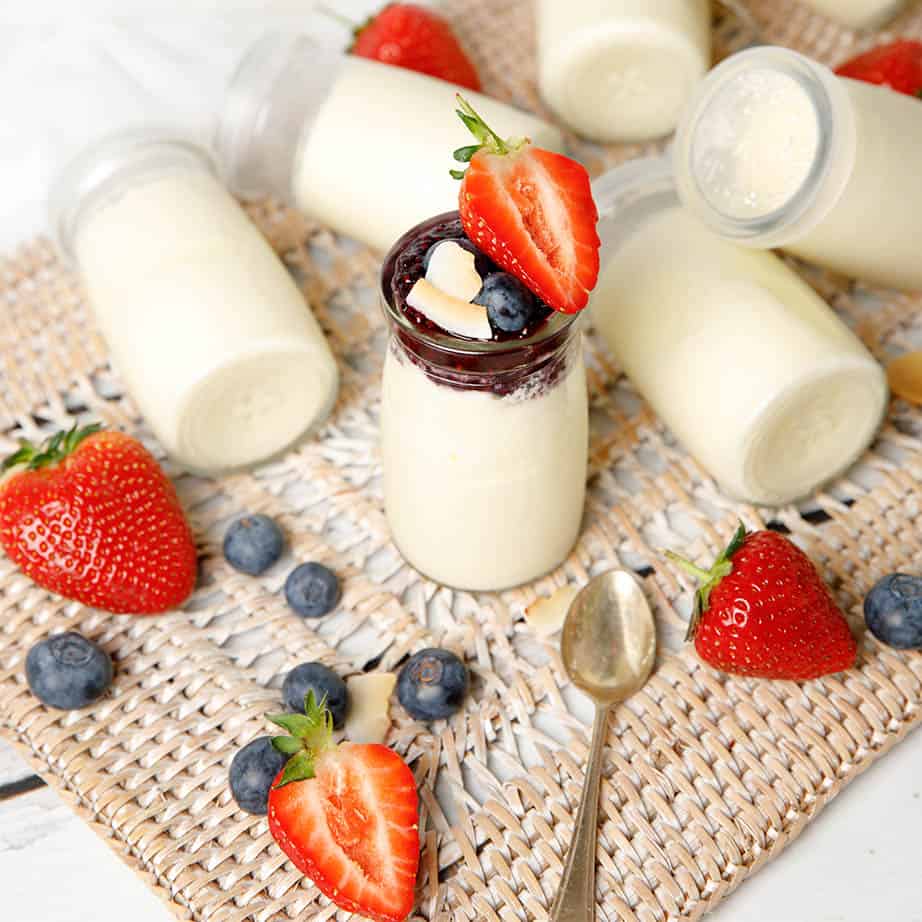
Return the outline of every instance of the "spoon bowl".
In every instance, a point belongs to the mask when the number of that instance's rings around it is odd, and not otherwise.
[[[599,703],[613,704],[623,700],[638,690],[647,680],[654,664],[656,649],[655,623],[645,596],[636,579],[624,570],[613,570],[599,575],[588,583],[573,600],[564,625],[561,643],[563,664],[571,681]]]

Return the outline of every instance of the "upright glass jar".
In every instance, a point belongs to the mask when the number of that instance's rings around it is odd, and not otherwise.
[[[307,37],[270,34],[248,50],[229,84],[215,139],[216,154],[222,176],[235,193],[247,198],[273,195],[341,233],[384,252],[402,231],[431,215],[457,206],[458,184],[450,175],[453,149],[471,144],[471,136],[456,114],[456,93],[462,92],[493,128],[503,136],[527,136],[540,146],[560,151],[564,141],[560,131],[542,120],[496,100],[417,72],[326,49]]]
[[[578,536],[583,513],[588,451],[588,404],[580,329],[575,317],[555,313],[530,337],[512,342],[473,340],[419,328],[396,306],[391,283],[397,256],[421,229],[451,216],[443,215],[409,232],[393,247],[382,268],[382,304],[391,332],[384,368],[382,398],[382,446],[386,511],[394,541],[407,561],[431,579],[459,589],[492,591],[518,585],[541,576],[565,561]]]
[[[743,246],[765,249],[782,246],[797,255],[850,276],[901,289],[922,289],[922,265],[918,243],[922,227],[922,190],[917,163],[922,144],[922,106],[918,100],[885,87],[839,77],[823,65],[782,47],[759,47],[735,54],[713,70],[699,87],[682,116],[673,150],[677,187],[684,204],[718,234]]]
[[[907,6],[907,0],[803,0],[806,4],[826,16],[854,29],[868,29],[880,27],[893,18]]]
[[[594,324],[633,383],[671,430],[733,499],[774,506],[797,500],[849,467],[873,439],[888,404],[885,373],[860,342],[816,293],[773,253],[738,247],[716,236],[680,206],[668,160],[637,160],[610,172],[592,184],[601,217],[602,271],[590,303]]]
[[[64,255],[77,264],[95,317],[129,392],[167,452],[191,469],[208,473],[251,465],[279,452],[320,422],[330,411],[338,389],[338,369],[321,329],[280,259],[216,177],[205,152],[180,140],[131,133],[110,137],[84,151],[58,176],[49,201],[51,226]]]
[[[543,97],[560,118],[578,133],[596,141],[642,141],[671,134],[690,91],[707,72],[711,59],[711,0],[537,0],[539,86]]]

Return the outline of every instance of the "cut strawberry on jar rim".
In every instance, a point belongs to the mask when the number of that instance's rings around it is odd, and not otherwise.
[[[460,95],[458,114],[479,143],[455,151],[455,159],[470,164],[465,172],[452,171],[462,182],[459,197],[459,209],[464,230],[474,244],[551,307],[563,313],[575,313],[585,308],[598,278],[600,241],[597,230],[598,212],[592,196],[590,178],[585,168],[573,159],[532,145],[527,139],[502,139],[487,125]]]

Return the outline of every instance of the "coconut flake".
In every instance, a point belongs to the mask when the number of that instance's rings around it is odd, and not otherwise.
[[[466,302],[445,293],[425,279],[418,279],[406,298],[408,305],[423,314],[440,327],[448,332],[474,339],[487,340],[493,336],[485,307]]]
[[[446,240],[437,244],[432,251],[425,277],[427,281],[446,294],[465,302],[471,302],[481,290],[483,281],[476,269],[475,254],[451,240]]]
[[[346,683],[350,705],[344,727],[344,735],[347,740],[358,743],[383,743],[385,739],[391,723],[389,712],[390,699],[397,679],[395,673],[378,673],[359,674],[348,678]]]
[[[525,615],[528,625],[539,637],[548,638],[561,630],[570,607],[579,590],[574,586],[568,584],[559,588],[549,597],[539,598],[525,609]]]

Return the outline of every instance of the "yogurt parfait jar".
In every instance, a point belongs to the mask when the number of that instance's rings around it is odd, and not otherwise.
[[[538,64],[539,88],[544,99],[564,122],[583,137],[598,141],[644,141],[671,134],[690,92],[708,70],[711,60],[711,0],[537,0]]]
[[[851,28],[858,29],[879,28],[899,14],[908,5],[908,0],[802,0],[810,7],[831,19]]]
[[[836,76],[830,69],[793,51],[778,47],[759,47],[731,56],[714,69],[698,88],[683,115],[674,143],[674,165],[678,192],[685,206],[719,235],[742,246],[762,249],[782,247],[798,256],[850,276],[897,289],[922,289],[922,265],[918,243],[922,227],[922,190],[917,163],[922,144],[922,107],[918,100],[885,87]]]
[[[410,305],[414,283],[423,275],[425,255],[437,242],[464,236],[456,211],[424,222],[401,237],[386,258],[382,272],[381,301],[390,330],[382,387],[382,447],[386,512],[395,543],[409,563],[436,582],[464,590],[500,590],[538,578],[565,561],[577,538],[583,515],[588,448],[587,390],[579,324],[575,317],[542,309],[524,332],[510,338],[473,327],[461,336],[440,327]]]
[[[131,396],[167,452],[189,469],[209,473],[249,466],[280,452],[323,420],[334,404],[338,386],[338,369],[323,333],[300,292],[274,251],[219,181],[207,153],[180,140],[130,132],[110,137],[82,152],[58,177],[49,200],[50,222],[60,250],[78,268],[97,324]]]
[[[247,199],[271,195],[294,206],[334,230],[384,252],[406,228],[457,205],[457,182],[450,177],[453,149],[469,144],[470,136],[455,113],[459,90],[489,122],[504,125],[512,136],[528,136],[539,146],[561,152],[564,142],[560,131],[537,117],[490,98],[433,77],[329,49],[304,36],[269,34],[257,42],[245,55],[228,85],[214,144],[222,177],[235,193]]]
[[[680,205],[669,162],[655,158],[631,162],[597,179],[592,188],[601,215],[602,271],[589,305],[595,326],[632,382],[687,449],[732,498],[775,507],[801,498],[849,467],[871,442],[886,410],[888,395],[885,373],[861,343],[807,284],[772,253],[737,246],[712,233]]]

